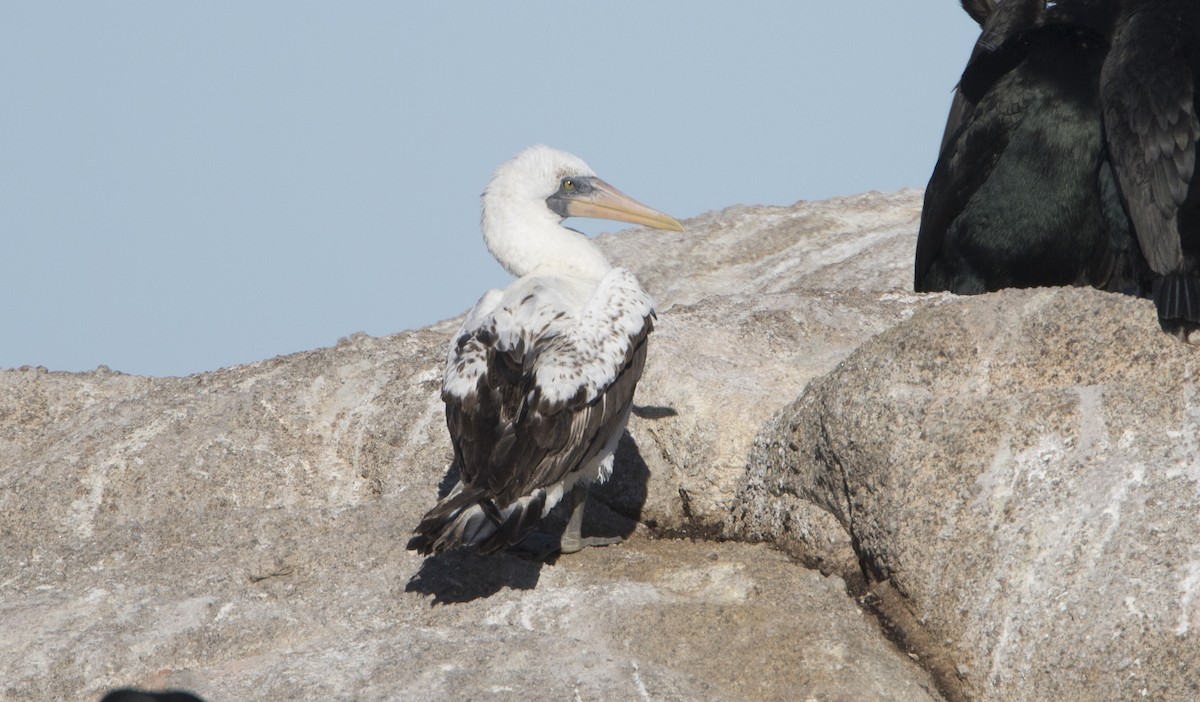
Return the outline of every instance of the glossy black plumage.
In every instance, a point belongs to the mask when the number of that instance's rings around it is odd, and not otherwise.
[[[1107,50],[1106,38],[1093,28],[1066,23],[1040,2],[1013,0],[1000,4],[989,17],[961,81],[944,138],[945,144],[927,188],[915,263],[915,286],[918,291],[948,290],[968,295],[1002,288],[1047,285],[1087,285],[1116,290],[1134,285],[1130,233],[1104,147],[1099,103],[1099,76]]]
[[[1082,285],[1154,296],[1165,328],[1194,325],[1200,318],[1200,283],[1196,276],[1200,247],[1200,197],[1195,176],[1197,136],[1195,79],[1200,31],[1195,0],[1067,0],[1047,6],[1044,0],[963,0],[963,6],[983,29],[964,72],[950,112],[939,158],[927,188],[916,254],[914,284],[918,291],[948,290],[968,295],[1008,287]]]
[[[1200,326],[1200,186],[1196,172],[1197,151],[1200,144],[1196,82],[1200,71],[1200,11],[1195,0],[1126,0],[1120,4],[1110,52],[1100,76],[1104,126],[1121,193],[1141,249],[1154,276],[1150,288],[1165,329],[1183,333]]]

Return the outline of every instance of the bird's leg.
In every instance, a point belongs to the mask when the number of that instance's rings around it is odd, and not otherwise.
[[[572,513],[560,541],[560,552],[564,554],[578,552],[584,547],[581,532],[582,520],[588,495],[589,485],[584,481],[577,481],[573,487],[571,493],[573,504]]]
[[[576,553],[589,546],[603,546],[621,543],[624,538],[619,536],[607,537],[581,537],[582,522],[589,491],[589,483],[579,480],[571,490],[572,512],[567,525],[561,536],[557,539],[548,534],[536,532],[529,533],[520,543],[511,548],[519,556],[539,561],[546,561],[556,554],[565,554]]]
[[[616,544],[622,542],[623,538],[619,536],[611,537],[581,537],[582,522],[589,491],[589,484],[584,481],[577,481],[573,487],[571,493],[573,504],[573,508],[571,516],[561,538],[560,545],[560,553],[565,554],[577,552],[588,546],[603,546]]]

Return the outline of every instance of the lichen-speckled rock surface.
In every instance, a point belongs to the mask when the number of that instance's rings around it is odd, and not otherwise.
[[[868,342],[771,423],[759,440],[741,502],[742,513],[769,533],[777,495],[800,495],[836,515],[852,536],[887,617],[913,633],[909,641],[959,695],[974,699],[1197,699],[1200,695],[1200,402],[1195,381],[1200,364],[1197,351],[1159,332],[1151,303],[1085,289],[1014,291],[944,302]]]
[[[585,529],[629,535],[626,543],[537,565],[505,553],[486,559],[462,553],[425,560],[403,549],[411,528],[433,501],[451,455],[439,398],[442,360],[454,323],[377,339],[357,334],[332,347],[184,378],[139,378],[106,371],[71,375],[28,368],[0,373],[0,698],[18,700],[96,699],[111,687],[187,688],[210,700],[571,699],[940,699],[932,678],[882,634],[874,616],[848,596],[842,578],[810,570],[766,546],[672,540],[662,535],[722,529],[760,424],[867,337],[912,313],[912,298],[841,289],[808,293],[799,271],[783,271],[775,290],[763,295],[716,270],[728,288],[705,293],[700,272],[736,248],[747,280],[757,266],[777,266],[836,235],[840,215],[849,259],[884,241],[912,238],[914,193],[776,208],[744,208],[705,217],[673,244],[645,231],[604,237],[613,258],[636,268],[662,251],[676,262],[668,280],[687,275],[690,247],[708,247],[687,286],[651,290],[660,298],[660,321],[616,480],[596,491]],[[763,249],[736,245],[757,210],[768,217],[754,225]],[[831,550],[853,560],[844,536]]]
[[[634,270],[659,303],[659,318],[613,481],[594,490],[584,531],[627,536],[625,543],[541,563],[457,552],[425,560],[403,549],[410,529],[435,498],[451,455],[439,398],[442,359],[455,322],[380,338],[353,335],[336,346],[183,378],[139,378],[106,371],[69,375],[28,368],[0,372],[0,699],[95,699],[112,686],[185,687],[211,700],[568,699],[877,700],[1197,699],[1200,695],[1200,401],[1195,380],[1198,352],[1158,332],[1151,303],[1085,289],[1010,291],[972,298],[908,293],[921,193],[907,190],[780,207],[736,207],[698,217],[681,233],[637,230],[599,238],[611,259]]]

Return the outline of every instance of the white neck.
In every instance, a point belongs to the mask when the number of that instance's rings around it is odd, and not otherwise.
[[[504,191],[497,192],[490,186],[483,199],[481,226],[487,247],[500,264],[514,276],[521,277],[531,273],[561,273],[579,275],[598,279],[611,270],[611,266],[596,245],[585,236],[562,226],[560,217],[548,208],[544,202],[535,198],[510,197]]]

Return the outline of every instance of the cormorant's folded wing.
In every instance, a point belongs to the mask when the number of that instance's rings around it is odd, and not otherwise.
[[[1195,76],[1186,54],[1185,40],[1179,27],[1173,26],[1169,18],[1150,13],[1135,13],[1119,27],[1102,71],[1101,89],[1107,145],[1114,162],[1117,179],[1143,253],[1153,271],[1163,276],[1177,270],[1182,261],[1182,248],[1177,222],[1179,207],[1186,201],[1195,169],[1196,146],[1200,131],[1195,108]]]

